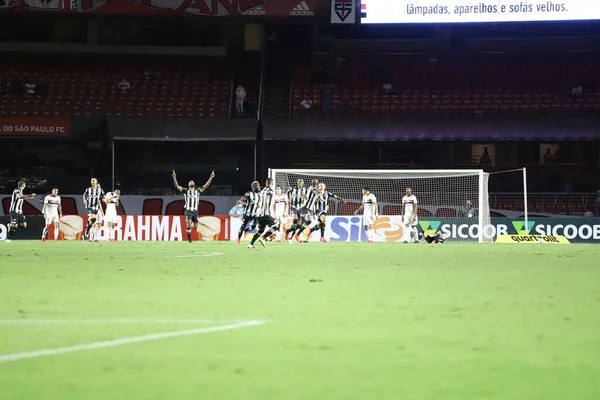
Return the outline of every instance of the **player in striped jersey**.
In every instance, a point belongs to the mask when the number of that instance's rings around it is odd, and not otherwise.
[[[274,233],[278,228],[277,223],[273,217],[272,213],[274,193],[273,188],[274,184],[273,179],[269,178],[265,181],[265,186],[260,193],[261,208],[260,206],[256,212],[256,217],[258,225],[258,228],[247,248],[254,248],[254,243],[258,240],[264,248],[265,246],[265,239]]]
[[[83,240],[89,239],[89,241],[94,241],[98,232],[101,228],[102,220],[101,222],[102,211],[101,202],[105,195],[105,194],[96,178],[92,178],[90,182],[91,186],[86,189],[83,195],[83,199],[88,215],[88,220],[85,231],[83,236]]]
[[[316,201],[317,191],[319,183],[319,179],[313,179],[311,182],[311,186],[309,187],[305,205],[297,210],[297,221],[288,231],[288,236],[290,231],[292,233],[292,237],[295,237],[296,241],[306,242],[306,240],[301,240],[301,236],[305,229],[311,225],[315,214]],[[288,239],[290,243],[292,242]]]
[[[304,180],[300,177],[297,181],[297,186],[289,189],[288,191],[288,195],[290,203],[290,213],[293,217],[292,226],[286,230],[286,240],[289,240],[290,232],[294,238],[296,230],[297,232],[305,222],[306,217],[309,212],[309,208],[306,207],[308,203],[309,197],[313,192],[313,187],[308,188],[304,186]]]
[[[210,185],[215,175],[214,169],[211,173],[209,178],[205,184],[199,189],[197,189],[193,180],[188,181],[188,187],[186,190],[178,184],[175,171],[172,172],[173,182],[175,187],[178,191],[183,193],[184,199],[184,214],[186,222],[186,230],[188,237],[188,241],[192,244],[192,227],[197,230],[198,220],[198,211],[200,199],[199,200],[200,193],[204,192]]]
[[[25,181],[19,181],[18,186],[13,192],[11,197],[10,212],[10,223],[8,232],[6,240],[7,243],[10,243],[12,237],[16,231],[19,226],[26,228],[27,224],[26,219],[23,212],[23,201],[29,199],[35,198],[35,192],[30,195],[24,195],[23,190],[25,189],[26,185]]]
[[[241,238],[244,232],[246,225],[253,219],[258,217],[258,211],[262,206],[262,200],[260,190],[260,184],[257,180],[251,183],[251,191],[245,193],[241,200],[246,206],[246,208],[242,219],[242,223],[238,233],[237,245],[241,243]]]
[[[345,204],[346,200],[339,196],[327,191],[325,183],[322,182],[318,184],[315,199],[315,215],[317,219],[317,224],[310,230],[309,234],[309,238],[312,233],[320,229],[321,238],[320,239],[321,242],[326,242],[325,233],[326,219],[329,209],[329,203],[330,199],[335,199],[340,201]]]
[[[58,188],[54,187],[52,190],[51,194],[44,197],[43,206],[42,212],[45,218],[45,226],[42,233],[42,242],[45,242],[47,234],[51,225],[54,225],[54,238],[55,242],[58,242],[60,220],[62,217],[62,212],[61,199],[58,195]]]

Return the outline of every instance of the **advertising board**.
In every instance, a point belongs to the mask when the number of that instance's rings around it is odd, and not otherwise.
[[[526,227],[523,218],[492,218],[491,223],[483,227],[483,234],[486,242],[494,242],[500,235],[524,235],[528,234],[545,236],[564,237],[572,243],[600,243],[600,218],[542,218],[529,220]],[[447,243],[456,242],[477,242],[479,235],[479,227],[476,219],[456,218],[419,219],[420,230],[431,235],[439,230],[444,234],[448,235]],[[367,242],[367,237],[360,216],[329,216],[325,232],[326,239],[331,242]],[[400,216],[396,215],[389,216],[379,216],[374,225],[374,242],[401,242],[406,239]],[[241,223],[238,219],[232,218],[230,237],[235,240]],[[319,241],[320,237],[319,232],[315,232],[309,241]]]
[[[134,215],[126,216],[118,216],[118,221],[115,232],[115,240],[120,241],[186,241],[187,237],[184,216]],[[229,216],[205,216],[199,218],[198,228],[192,231],[192,240],[197,241],[216,241],[229,240]],[[61,220],[59,240],[81,240],[87,223],[87,215],[65,215]],[[27,218],[28,228],[19,228],[13,238],[15,240],[40,240],[44,222],[43,216],[33,216]],[[0,241],[5,240],[8,230],[9,216],[0,216]],[[97,238],[100,241],[106,241],[109,237],[108,227],[103,226]],[[54,240],[54,232],[51,228],[48,235],[48,240]]]
[[[398,1],[382,0],[361,0],[361,23],[374,23],[378,24],[387,23],[459,23],[504,22],[592,20],[600,19],[600,2],[585,0],[568,0],[558,1],[543,0],[523,1],[501,0],[449,0],[445,1],[435,0],[402,0]]]

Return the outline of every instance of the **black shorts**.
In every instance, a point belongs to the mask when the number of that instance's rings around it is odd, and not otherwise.
[[[240,227],[240,232],[246,230],[247,226],[250,221],[254,219],[254,217],[246,215],[243,215],[242,220],[241,229]],[[249,230],[249,227],[248,228]]]
[[[319,218],[323,215],[327,216],[327,212],[323,210],[316,210],[315,215]]]
[[[10,220],[12,224],[21,224],[26,223],[26,219],[24,215],[21,213],[14,212],[10,212]]]
[[[195,211],[185,210],[184,213],[185,219],[190,221],[194,223],[198,223],[198,216],[197,211]]]
[[[301,219],[305,219],[307,215],[308,216],[312,215],[312,214],[311,210],[307,207],[303,207],[299,209],[297,214],[300,220]]]
[[[424,239],[427,243],[444,243],[444,239],[438,234],[437,234],[433,236],[425,236]]]
[[[277,223],[275,219],[271,216],[270,215],[266,215],[264,216],[258,217],[259,232],[263,230],[264,228],[269,227],[275,226]]]
[[[88,217],[89,216],[94,215],[98,215],[99,211],[99,209],[97,208],[92,208],[88,207],[87,210]]]

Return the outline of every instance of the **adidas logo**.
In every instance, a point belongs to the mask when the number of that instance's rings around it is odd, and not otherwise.
[[[302,1],[296,5],[289,13],[289,15],[294,16],[314,16],[314,12],[309,8],[306,2],[307,1]]]
[[[266,15],[266,13],[263,6],[258,6],[256,7],[255,7],[246,11],[242,12],[242,15],[256,15],[254,16],[261,15]]]

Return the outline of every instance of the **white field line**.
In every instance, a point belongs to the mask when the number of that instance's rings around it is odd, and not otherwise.
[[[105,341],[96,342],[80,345],[51,349],[46,349],[29,352],[0,355],[0,363],[25,359],[42,357],[56,355],[121,346],[129,344],[186,336],[197,335],[243,328],[260,325],[267,323],[268,321],[255,320],[253,321],[246,321],[232,324],[201,328],[190,330],[183,330],[146,335]]]
[[[42,325],[65,324],[203,324],[214,323],[218,321],[207,319],[174,319],[152,318],[134,318],[100,319],[89,319],[14,319],[0,320],[0,325]]]

